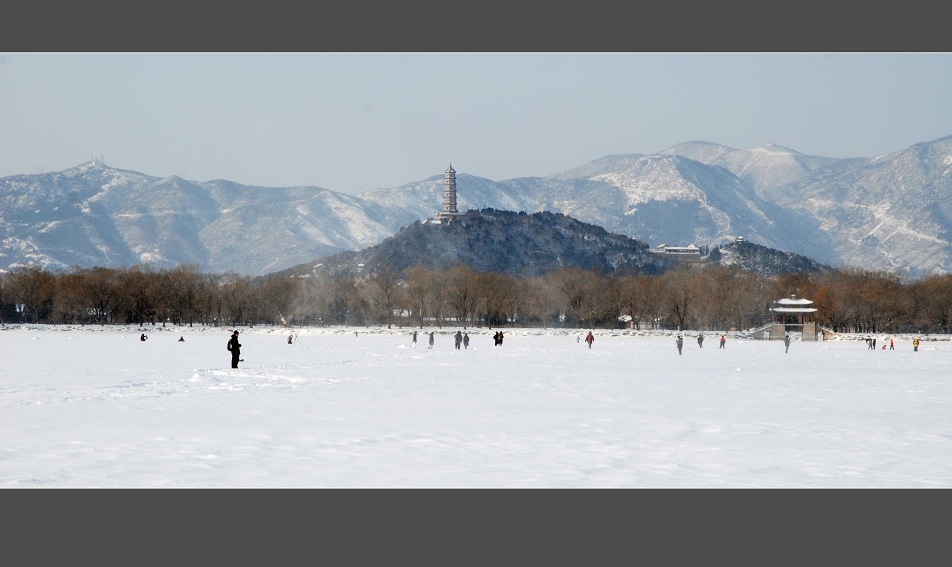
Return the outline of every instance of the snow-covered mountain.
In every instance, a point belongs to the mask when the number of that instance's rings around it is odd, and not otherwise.
[[[809,156],[775,145],[749,149],[736,149],[706,142],[686,142],[653,154],[611,155],[553,175],[495,181],[465,173],[457,174],[458,208],[560,213],[651,245],[720,245],[742,236],[749,242],[809,257],[830,266],[888,270],[912,276],[952,272],[952,140],[949,136],[882,156],[843,159]],[[30,264],[49,268],[148,265],[160,268],[192,263],[208,271],[258,275],[275,272],[342,251],[356,251],[375,245],[415,221],[431,218],[443,208],[443,172],[418,182],[349,196],[319,187],[253,187],[222,180],[199,182],[174,177],[160,178],[115,168],[93,161],[61,172],[0,178],[0,271]]]
[[[49,268],[106,266],[111,267],[146,264],[161,268],[193,263],[208,271],[263,275],[316,257],[369,246],[393,234],[393,227],[412,219],[397,218],[387,209],[355,197],[315,187],[279,188],[249,187],[222,180],[200,183],[175,177],[157,178],[134,172],[111,168],[95,161],[57,173],[14,176],[0,179],[0,268],[7,269],[27,263]]]

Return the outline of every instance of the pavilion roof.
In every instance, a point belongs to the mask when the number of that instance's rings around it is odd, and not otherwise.
[[[813,313],[817,311],[817,308],[794,307],[775,307],[770,310],[776,313]]]
[[[774,301],[778,306],[803,306],[812,305],[813,301],[808,299],[800,298],[785,298]]]

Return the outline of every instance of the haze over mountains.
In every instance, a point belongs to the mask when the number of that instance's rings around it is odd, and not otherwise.
[[[718,246],[742,236],[749,242],[808,257],[826,265],[890,271],[913,277],[952,272],[952,139],[952,135],[880,156],[844,159],[809,156],[775,145],[740,150],[706,142],[686,142],[653,154],[611,155],[553,175],[494,181],[468,173],[457,173],[458,208],[559,213],[654,246],[666,245]],[[116,267],[144,264],[159,268],[194,263],[205,271],[265,275],[345,251],[357,251],[379,244],[408,225],[432,217],[443,208],[443,171],[450,164],[435,164],[432,178],[351,196],[320,187],[251,187],[224,180],[190,181],[174,176],[165,178],[114,168],[95,160],[60,172],[0,178],[0,270],[31,264],[52,269],[99,266]],[[452,167],[465,169],[465,155]]]

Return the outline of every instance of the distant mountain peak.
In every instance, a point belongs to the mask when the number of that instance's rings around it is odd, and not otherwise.
[[[613,154],[553,175],[495,181],[462,172],[457,177],[458,209],[559,213],[649,245],[663,242],[711,246],[737,233],[770,248],[809,257],[830,266],[849,265],[896,271],[908,276],[952,272],[952,135],[872,158],[832,158],[807,155],[773,143],[743,150],[704,141],[688,141],[651,154]],[[100,156],[65,171],[0,178],[0,271],[26,265],[56,268],[128,265],[146,261],[155,268],[194,263],[207,270],[262,275],[335,254],[374,246],[420,220],[431,218],[443,208],[443,175],[438,171],[421,181],[349,195],[314,187],[256,187],[224,180],[188,181],[176,175],[160,178],[107,165]]]

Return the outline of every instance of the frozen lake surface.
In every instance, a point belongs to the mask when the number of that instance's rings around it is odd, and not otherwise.
[[[701,349],[690,334],[679,357],[673,336],[597,330],[592,348],[579,340],[587,331],[508,329],[503,345],[494,347],[491,329],[469,329],[470,348],[456,351],[452,337],[457,328],[437,329],[432,351],[422,330],[414,349],[407,329],[295,329],[297,340],[289,345],[287,328],[241,329],[243,364],[232,370],[226,346],[229,328],[146,328],[149,339],[142,343],[138,327],[7,326],[0,330],[0,428],[0,487],[426,487],[598,488],[821,487],[952,488],[952,341],[925,339],[915,353],[909,336],[895,337],[896,350],[870,350],[855,337],[819,342],[794,342],[785,354],[783,343],[730,337],[722,350],[710,334]]]

